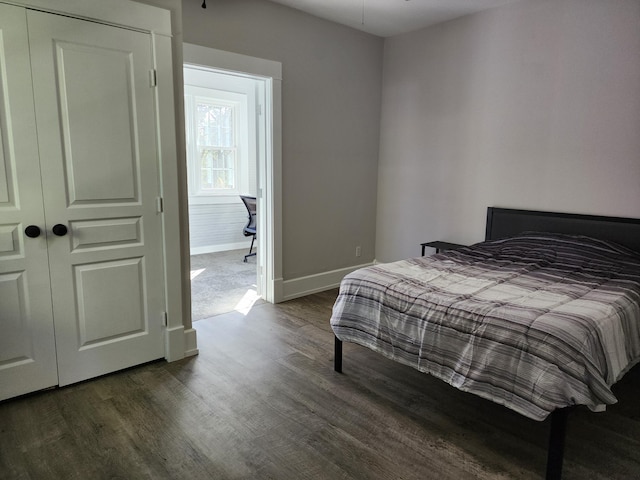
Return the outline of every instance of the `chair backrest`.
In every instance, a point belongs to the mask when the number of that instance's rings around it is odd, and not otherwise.
[[[244,204],[247,210],[248,214],[248,222],[244,229],[253,229],[255,234],[256,222],[256,197],[251,196],[239,195]]]

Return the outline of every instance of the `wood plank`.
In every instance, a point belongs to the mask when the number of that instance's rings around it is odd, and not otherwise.
[[[246,316],[235,312],[196,322],[201,355],[173,363],[156,362],[79,384],[0,403],[0,477],[11,479],[71,478],[236,479],[420,479],[457,480],[462,478],[491,479],[542,479],[546,460],[547,422],[533,422],[505,408],[453,388],[440,381],[353,344],[344,344],[344,375],[333,372],[333,335],[328,322],[337,291],[333,290],[276,305],[258,304]],[[579,409],[569,418],[564,479],[624,479],[640,477],[640,370],[634,368],[613,388],[620,401],[601,414]]]

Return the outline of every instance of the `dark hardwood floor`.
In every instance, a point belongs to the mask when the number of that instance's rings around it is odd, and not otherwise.
[[[328,321],[336,290],[276,305],[260,304],[246,316],[234,312],[196,323],[200,355],[174,363],[156,362],[79,384],[0,403],[0,479],[359,479],[541,479],[545,468],[548,422],[533,422],[503,407],[459,391],[439,381],[352,344],[344,344],[344,375],[333,372],[333,337]],[[620,402],[599,415],[580,408],[570,416],[565,461],[565,479],[640,479],[640,373],[636,367],[614,388]]]

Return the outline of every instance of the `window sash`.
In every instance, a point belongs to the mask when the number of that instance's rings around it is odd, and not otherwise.
[[[200,188],[199,190],[203,192],[213,192],[223,190],[227,191],[236,189],[237,185],[236,180],[236,148],[222,148],[215,146],[202,146],[198,146],[199,156]]]
[[[238,193],[238,177],[239,173],[237,139],[237,112],[235,103],[208,97],[193,95],[185,95],[186,117],[186,138],[190,169],[191,196],[203,196],[228,195]],[[227,110],[224,115],[220,115],[220,110]],[[219,117],[206,119],[202,116]],[[207,107],[211,107],[208,112],[204,111]]]

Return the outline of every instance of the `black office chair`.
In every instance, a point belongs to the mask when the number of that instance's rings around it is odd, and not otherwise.
[[[256,238],[256,197],[240,195],[240,197],[244,204],[247,210],[248,214],[248,221],[247,225],[243,229],[243,233],[245,237],[253,236],[250,248],[248,254],[244,256],[244,262],[246,263],[248,257],[256,255],[256,251],[252,253],[254,242]]]

